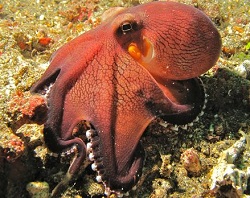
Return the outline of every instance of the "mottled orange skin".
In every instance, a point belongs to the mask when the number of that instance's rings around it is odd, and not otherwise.
[[[42,77],[32,88],[32,92],[39,92],[44,86],[54,82],[50,92],[48,100],[49,108],[48,119],[44,127],[44,138],[47,145],[53,152],[59,152],[74,145],[77,146],[78,153],[77,157],[70,166],[66,180],[76,173],[86,157],[86,150],[85,143],[72,135],[73,128],[82,120],[87,120],[92,124],[98,135],[93,148],[94,155],[102,158],[97,162],[100,167],[99,172],[106,187],[116,191],[128,191],[135,185],[141,174],[144,155],[143,149],[139,143],[142,134],[150,122],[157,117],[162,117],[171,123],[184,124],[190,122],[198,115],[202,108],[204,99],[204,93],[199,81],[195,78],[213,66],[218,58],[221,46],[220,36],[210,20],[200,11],[190,6],[171,2],[154,2],[126,9],[122,9],[107,18],[100,26],[83,34],[60,48],[52,57],[50,66]],[[136,48],[142,55],[146,55],[148,46],[154,47],[154,54],[149,61],[139,61],[127,51],[131,43],[135,44]],[[150,45],[145,45],[145,37]],[[64,184],[60,183],[58,189]]]

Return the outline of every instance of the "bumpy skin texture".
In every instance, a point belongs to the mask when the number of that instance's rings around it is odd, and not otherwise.
[[[217,60],[220,52],[221,44],[220,35],[209,19],[200,11],[190,6],[171,2],[154,2],[126,9],[120,9],[114,15],[109,14],[106,20],[98,27],[81,35],[60,48],[52,57],[50,66],[42,77],[32,88],[32,92],[39,93],[45,85],[53,84],[48,97],[49,110],[48,117],[44,127],[44,139],[49,149],[54,152],[60,152],[76,144],[78,152],[68,171],[67,177],[57,187],[54,194],[62,188],[79,169],[86,157],[86,146],[82,140],[72,135],[73,128],[82,120],[87,120],[93,125],[96,134],[92,139],[92,149],[97,167],[98,173],[102,178],[106,188],[115,191],[128,191],[135,185],[141,174],[144,156],[144,152],[139,142],[144,131],[150,122],[157,117],[161,117],[174,124],[184,124],[192,121],[201,111],[204,100],[204,92],[199,80],[195,78],[213,66]],[[133,50],[128,50],[131,45]]]

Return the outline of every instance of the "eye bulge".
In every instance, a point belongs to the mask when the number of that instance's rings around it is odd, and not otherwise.
[[[135,21],[124,21],[126,22],[122,22],[118,28],[117,33],[119,35],[123,35],[137,31],[142,28],[142,25],[140,25]]]

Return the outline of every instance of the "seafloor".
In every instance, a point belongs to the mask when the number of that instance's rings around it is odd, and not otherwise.
[[[190,4],[205,12],[212,20],[220,32],[222,39],[222,51],[218,62],[212,69],[202,76],[208,95],[207,107],[199,121],[194,123],[193,127],[171,131],[163,126],[160,121],[156,121],[150,125],[144,134],[141,141],[146,152],[146,158],[142,176],[135,190],[131,191],[129,197],[149,197],[153,198],[176,197],[250,197],[250,63],[250,0],[180,0],[179,2]],[[51,54],[66,42],[99,24],[101,15],[108,8],[114,6],[133,6],[147,1],[110,1],[43,0],[30,1],[25,0],[0,1],[0,148],[0,197],[49,197],[48,188],[52,189],[61,180],[69,165],[70,157],[62,158],[52,155],[43,144],[42,125],[27,123],[34,104],[30,100],[29,90],[32,85],[44,72]],[[62,197],[103,197],[103,186],[95,182],[95,173],[87,168],[68,188]],[[201,168],[193,170],[192,166]]]

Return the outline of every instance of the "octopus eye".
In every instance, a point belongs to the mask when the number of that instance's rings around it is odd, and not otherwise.
[[[133,30],[137,30],[136,29],[137,24],[134,22],[125,22],[121,24],[120,27],[120,31],[124,34],[125,34]]]

